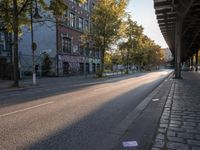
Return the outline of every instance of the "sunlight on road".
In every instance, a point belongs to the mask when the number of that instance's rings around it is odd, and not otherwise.
[[[140,95],[153,84],[157,81],[164,78],[170,71],[160,71],[146,74],[142,76],[130,78],[122,80],[104,83],[90,86],[77,90],[44,98],[37,100],[40,104],[35,105],[34,101],[18,104],[17,110],[14,110],[11,105],[7,108],[12,108],[10,112],[4,112],[0,111],[0,119],[3,121],[0,125],[0,133],[4,136],[0,138],[10,139],[9,135],[16,135],[21,138],[15,139],[15,146],[26,148],[33,144],[47,139],[62,132],[67,132],[72,129],[76,129],[78,130],[73,132],[84,132],[91,129],[87,126],[82,129],[78,127],[81,124],[85,124],[86,120],[90,120],[90,126],[96,126],[96,122],[91,121],[96,119],[101,121],[106,120],[112,116],[106,116],[113,113],[116,114],[123,110],[123,108],[128,106],[135,101],[139,97],[138,92],[141,93]],[[20,126],[26,126],[21,133],[21,130],[13,130],[14,127],[20,129]],[[29,138],[28,142],[26,137],[30,137]],[[14,123],[10,124],[11,120]],[[125,118],[121,116],[121,119]],[[29,126],[25,125],[29,123]],[[162,77],[159,75],[164,75]],[[6,128],[6,130],[1,130]],[[115,126],[118,124],[114,124]],[[12,131],[12,133],[8,134]],[[93,118],[92,120],[89,119]]]

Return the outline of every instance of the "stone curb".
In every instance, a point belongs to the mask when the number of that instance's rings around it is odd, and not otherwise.
[[[125,131],[125,129],[127,128],[128,122],[129,124],[131,123],[135,121],[133,120],[136,120],[142,112],[147,106],[152,99],[159,91],[165,83],[164,80],[166,80],[166,78],[169,79],[172,77],[172,73],[171,73],[164,79],[163,79],[162,83],[147,96],[134,110],[127,115],[127,116],[122,122],[116,129],[114,129],[113,133],[116,134],[121,133],[121,131]]]

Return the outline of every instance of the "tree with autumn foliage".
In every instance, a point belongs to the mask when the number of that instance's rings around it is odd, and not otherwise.
[[[99,74],[97,74],[101,77],[103,75],[104,67],[104,59],[106,51],[108,51],[109,50],[111,45],[115,43],[120,36],[120,32],[123,18],[125,15],[125,9],[127,5],[127,0],[98,0],[93,9],[91,18],[92,24],[92,33],[90,36],[92,40],[94,43],[95,47],[99,48],[101,51],[101,69]]]
[[[118,46],[122,56],[123,64],[126,65],[127,71],[126,69],[127,74],[128,72],[129,65],[135,65],[148,70],[158,65],[162,62],[163,62],[164,58],[163,54],[159,45],[155,44],[155,42],[145,35],[144,35],[143,31],[143,27],[138,25],[137,22],[133,21],[130,16],[129,14],[128,17],[124,22],[124,33],[122,37],[121,41]]]
[[[128,19],[123,22],[123,27],[122,42],[120,42],[118,46],[121,51],[122,58],[124,63],[126,66],[126,73],[128,73],[129,67],[129,65],[133,64],[133,58],[132,58],[134,54],[138,53],[141,45],[141,41],[143,34],[143,28],[142,26],[138,26],[136,22],[132,20],[130,15],[128,15]]]

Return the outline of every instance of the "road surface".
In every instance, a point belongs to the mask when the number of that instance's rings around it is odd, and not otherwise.
[[[115,135],[114,131],[122,123],[124,118],[149,94],[166,78],[171,71],[167,70],[162,71],[126,76],[98,81],[89,81],[81,82],[77,81],[67,85],[63,82],[50,82],[48,84],[31,89],[3,94],[0,94],[0,150],[64,150],[105,150],[110,149],[116,140],[122,133],[117,133],[120,135]]]

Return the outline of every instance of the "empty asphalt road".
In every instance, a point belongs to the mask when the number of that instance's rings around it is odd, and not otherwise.
[[[67,84],[59,79],[59,83],[54,80],[48,84],[30,89],[5,93],[0,93],[0,150],[105,150],[110,149],[116,140],[122,133],[115,133],[114,131],[121,125],[123,125],[123,120],[134,108],[164,80],[171,71],[167,70],[154,72],[108,79],[96,80],[87,80],[81,82],[77,81]]]

